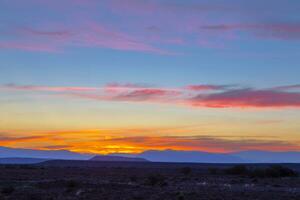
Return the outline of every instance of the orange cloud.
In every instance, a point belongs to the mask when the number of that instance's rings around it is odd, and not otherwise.
[[[246,150],[294,151],[300,150],[299,141],[292,141],[273,139],[248,137],[228,137],[198,136],[132,136],[106,135],[101,135],[93,133],[87,134],[83,131],[78,131],[77,135],[70,132],[45,133],[41,136],[23,137],[6,137],[2,136],[0,139],[0,146],[17,147],[28,147],[38,149],[59,150],[64,149],[76,152],[87,153],[99,153],[103,154],[116,153],[139,153],[148,150],[164,150],[168,149],[179,150],[208,151],[206,152],[228,152]]]

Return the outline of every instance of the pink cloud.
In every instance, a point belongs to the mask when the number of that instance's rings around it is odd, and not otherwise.
[[[151,87],[145,84],[142,84],[128,83],[123,84],[119,83],[109,83],[104,86],[109,89],[116,88],[116,89],[119,88],[126,88],[130,89],[131,87],[131,89],[142,88],[147,88]]]
[[[271,89],[278,90],[300,90],[300,84],[295,84],[297,85],[290,85],[282,86],[273,88]]]
[[[216,90],[223,90],[227,88],[229,86],[221,85],[189,85],[185,87],[189,90],[196,91]]]
[[[26,27],[20,30],[20,34],[23,33],[26,35],[27,33],[27,35],[36,37],[36,36],[52,38],[61,39],[66,39],[71,37],[72,35],[72,33],[71,32],[67,30],[49,31],[38,30]]]
[[[146,52],[164,55],[174,55],[172,52],[155,47],[151,43],[146,43],[144,38],[129,34],[90,20],[83,21],[85,22],[80,21],[76,27],[59,25],[58,28],[33,28],[29,27],[13,29],[2,33],[14,37],[8,41],[0,41],[0,48],[7,49],[18,49],[30,51],[36,51],[57,52],[71,46],[95,47],[100,48],[105,48],[126,51],[131,51]]]
[[[91,87],[58,87],[42,86],[24,85],[23,85],[8,84],[1,87],[5,89],[15,90],[32,91],[40,91],[57,92],[81,92],[92,91],[96,91],[100,89],[101,88]]]
[[[229,24],[211,25],[201,26],[200,28],[203,30],[208,30],[216,32],[220,32],[220,34],[225,31],[241,31],[250,33],[257,37],[269,38],[282,39],[300,39],[300,24],[284,23],[266,23],[248,24],[242,23],[240,24]]]
[[[49,52],[59,52],[61,51],[59,47],[56,46],[51,44],[37,43],[18,41],[9,41],[1,42],[0,40],[0,49],[15,49],[28,51],[32,51]]]
[[[151,53],[163,55],[179,55],[184,54],[168,50],[171,46],[180,45],[199,46],[209,48],[224,48],[228,42],[236,39],[238,35],[242,37],[252,36],[262,39],[300,40],[300,23],[292,23],[292,19],[278,19],[275,11],[270,20],[265,18],[264,14],[257,11],[255,17],[251,14],[253,7],[245,8],[238,3],[219,4],[210,2],[193,2],[142,0],[105,0],[101,1],[93,0],[55,0],[51,1],[43,0],[29,0],[25,3],[5,0],[5,5],[14,12],[21,8],[25,9],[24,14],[31,11],[36,19],[29,23],[18,23],[19,27],[15,27],[9,22],[4,22],[3,29],[15,29],[16,33],[9,34],[9,40],[1,38],[0,49],[19,49],[27,51],[38,51],[53,52],[62,51],[70,47],[81,47],[104,48],[126,51],[131,51]],[[43,11],[53,13],[46,17],[39,14]],[[254,7],[261,5],[256,2]],[[247,34],[237,34],[242,32]]]
[[[196,85],[197,87],[186,86],[181,88],[156,88],[133,84],[109,84],[103,87],[60,87],[38,86],[23,86],[10,84],[0,87],[0,88],[11,90],[53,92],[58,93],[61,95],[77,98],[82,98],[101,101],[138,102],[153,103],[160,104],[181,105],[196,107],[200,108],[204,107],[215,108],[295,108],[300,108],[300,92],[294,92],[284,91],[280,89],[254,89],[250,88],[242,89],[236,89],[228,88],[228,86],[212,85]]]
[[[280,91],[268,90],[241,89],[240,89],[235,90],[231,90],[223,92],[206,95],[199,95],[195,97],[191,98],[190,102],[192,106],[199,107],[205,107],[226,108],[230,107],[234,108],[238,107],[239,108],[246,108],[250,107],[257,108],[266,108],[294,107],[300,107],[300,93],[284,92]]]
[[[167,90],[163,89],[138,89],[128,93],[122,94],[117,95],[114,99],[114,100],[127,101],[141,101],[158,100],[165,101],[170,98],[173,98],[181,94],[179,93],[181,92]]]
[[[81,43],[84,45],[92,46],[96,46],[114,49],[121,50],[141,51],[145,52],[149,52],[168,55],[172,54],[172,53],[165,50],[162,50],[144,42],[140,39],[137,37],[131,36],[123,32],[117,31],[94,22],[89,21],[86,25],[89,31],[86,31],[80,34],[77,39],[79,43]]]

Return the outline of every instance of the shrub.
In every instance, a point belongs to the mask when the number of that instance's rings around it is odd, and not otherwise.
[[[138,180],[137,176],[131,176],[130,178],[129,176],[130,182],[137,182]]]
[[[290,168],[279,165],[275,165],[265,168],[257,168],[252,171],[251,174],[252,177],[265,178],[273,178],[290,177],[294,177],[298,176],[298,173]]]
[[[190,167],[184,167],[180,169],[180,172],[186,176],[190,174],[191,174],[192,170]]]
[[[225,172],[226,174],[235,175],[247,175],[249,172],[248,168],[244,165],[237,165],[230,168],[226,169],[225,168]]]
[[[67,188],[72,189],[76,188],[76,186],[77,188],[79,184],[77,184],[79,183],[74,180],[70,180],[66,182],[66,184]]]
[[[16,189],[12,186],[7,186],[3,188],[2,187],[1,193],[5,195],[9,195],[13,193],[15,190]]]
[[[46,199],[43,194],[35,192],[36,191],[31,191],[31,192],[24,194],[23,199],[24,200],[39,200]]]
[[[181,192],[180,191],[177,195],[177,200],[185,200],[184,194]]]
[[[209,174],[214,175],[216,175],[218,173],[218,169],[217,168],[211,167],[212,168],[208,168]]]
[[[160,174],[152,174],[148,176],[146,180],[146,185],[154,186],[159,185],[159,186],[163,186],[167,185],[165,177]]]

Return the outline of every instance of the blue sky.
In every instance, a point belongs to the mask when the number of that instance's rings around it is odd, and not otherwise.
[[[167,148],[191,150],[224,151],[253,149],[286,150],[300,150],[298,138],[300,127],[296,122],[300,115],[300,85],[299,81],[300,69],[300,2],[291,0],[285,1],[247,1],[219,0],[215,1],[143,0],[106,0],[102,1],[90,0],[30,0],[23,2],[12,0],[1,0],[0,5],[0,110],[0,144],[15,147],[31,147],[41,149],[51,146],[82,152],[138,152],[149,149],[163,149]],[[179,135],[185,137],[174,141],[174,146],[152,146],[147,141],[156,141],[167,142],[166,136]],[[193,135],[211,135],[208,147],[202,143],[208,138],[197,140],[189,138]],[[138,133],[135,137],[146,137],[145,143],[132,139],[131,129]],[[64,135],[59,140],[48,135],[48,131],[56,131],[57,136]],[[240,138],[256,138],[248,144]],[[72,137],[64,136],[65,131],[72,131]],[[100,140],[105,147],[101,148],[96,145]],[[83,143],[76,142],[88,134]],[[111,138],[102,142],[102,137]],[[91,143],[97,147],[90,149]],[[77,116],[84,116],[84,121]]]

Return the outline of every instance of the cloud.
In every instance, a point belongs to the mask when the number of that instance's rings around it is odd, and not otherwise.
[[[53,28],[52,26],[45,24],[45,28],[37,27],[39,28],[25,27],[13,29],[3,35],[9,35],[11,38],[5,41],[0,41],[0,48],[5,49],[16,49],[30,51],[55,52],[60,52],[69,47],[88,47],[105,48],[126,51],[131,51],[146,52],[164,55],[173,55],[172,51],[163,50],[152,45],[154,44],[149,44],[142,38],[118,30],[104,25],[89,19],[85,21],[80,22],[75,26],[68,26],[60,25]]]
[[[230,85],[190,85],[178,88],[163,88],[146,86],[138,84],[115,84],[108,84],[102,87],[61,87],[39,86],[26,86],[11,84],[5,85],[0,88],[8,90],[23,91],[49,92],[75,98],[82,98],[101,101],[109,101],[150,103],[163,104],[167,103],[171,105],[189,106],[201,108],[205,107],[212,108],[269,108],[300,108],[300,92],[292,92],[288,90],[299,87],[296,85],[275,87],[270,89],[240,88],[242,87],[236,88]]]
[[[227,88],[228,87],[230,86],[224,85],[189,85],[185,87],[187,88],[187,89],[195,91],[199,91],[214,90],[223,90]]]
[[[21,28],[20,33],[22,33],[27,34],[31,36],[39,36],[43,37],[60,38],[68,38],[72,36],[72,33],[68,31],[64,30],[56,31],[45,31],[37,30],[30,28],[27,27],[22,29]]]
[[[0,138],[0,146],[26,148],[57,150],[68,150],[85,153],[137,153],[149,150],[164,150],[168,149],[179,150],[208,151],[206,152],[227,152],[249,150],[291,151],[299,151],[300,147],[297,141],[281,140],[278,138],[264,138],[249,136],[211,136],[207,135],[179,136],[149,135],[152,131],[159,132],[164,132],[164,129],[160,130],[155,128],[154,130],[148,130],[147,135],[143,135],[135,133],[136,136],[124,136],[124,134],[131,130],[113,130],[113,134],[108,130],[88,131],[81,130],[77,131],[63,132],[58,131],[50,133],[40,133],[40,135],[21,137],[12,136],[6,137],[3,134]],[[166,131],[172,132],[171,129]],[[123,132],[123,136],[119,135]]]
[[[25,85],[7,84],[0,87],[0,88],[12,90],[29,91],[38,91],[57,92],[80,92],[95,91],[100,89],[102,88],[92,87],[59,87],[43,86]]]
[[[72,148],[69,150],[99,153],[137,153],[149,150],[165,150],[169,149],[178,150],[191,150],[196,151],[219,152],[227,152],[247,150],[291,151],[300,150],[300,146],[295,142],[264,139],[253,139],[245,137],[243,139],[239,138],[233,139],[227,139],[219,137],[201,136],[158,136],[154,137],[148,136],[138,136],[134,137],[115,137],[104,139],[78,143],[69,143],[69,147],[65,149]],[[57,148],[61,150],[61,147]]]
[[[25,136],[21,137],[5,136],[8,134],[3,134],[3,132],[0,136],[0,145],[5,146],[10,145],[14,145],[20,143],[27,143],[39,141],[45,140],[48,137],[42,136]]]
[[[202,136],[171,136],[169,137],[133,137],[117,138],[109,140],[111,142],[124,143],[128,145],[137,146],[142,146],[146,149],[158,149],[162,150],[166,149],[185,150],[194,150],[216,152],[226,152],[246,150],[299,150],[300,146],[295,143],[290,142],[286,141],[270,140],[260,139],[262,140],[248,138],[240,139],[225,139],[220,137]]]
[[[110,89],[129,89],[144,88],[150,88],[150,85],[144,84],[127,83],[124,84],[120,83],[116,83],[117,82],[113,83],[109,83],[105,85],[105,88]]]
[[[95,22],[90,21],[85,25],[87,29],[84,33],[83,33],[79,35],[77,39],[79,43],[83,43],[83,45],[96,46],[114,49],[121,50],[126,50],[139,51],[156,53],[161,54],[171,54],[173,53],[167,51],[156,48],[149,44],[147,44],[143,41],[139,40],[138,37],[131,36],[125,33],[110,29],[106,27],[105,26]]]
[[[271,108],[294,107],[300,107],[300,93],[293,92],[289,92],[269,90],[245,89],[239,89],[235,90],[231,90],[223,92],[206,95],[201,94],[197,96],[190,99],[191,104],[196,107],[203,107],[226,108],[231,107],[234,108],[246,108],[250,107],[257,108]]]
[[[164,89],[136,89],[138,90],[131,91],[127,93],[121,94],[118,95],[111,99],[114,99],[112,100],[125,101],[149,101],[157,99],[158,100],[165,101],[170,98],[176,97],[176,96],[180,95],[180,92],[176,91],[172,91]]]
[[[0,49],[15,49],[29,51],[34,51],[55,53],[60,52],[60,49],[56,46],[52,44],[48,44],[31,42],[30,43],[28,42],[23,41],[19,42],[20,41],[3,41],[5,42],[0,41]]]
[[[300,38],[300,24],[284,23],[262,23],[258,24],[228,24],[212,25],[200,26],[200,29],[205,30],[213,31],[222,34],[226,31],[241,31],[249,33],[257,37],[263,38],[293,40],[299,40]]]
[[[289,85],[281,86],[273,88],[271,89],[278,90],[300,90],[300,84],[295,84],[297,85]]]
[[[238,35],[242,37],[254,36],[261,39],[284,40],[300,40],[300,25],[294,15],[294,2],[273,4],[269,7],[261,6],[261,2],[255,1],[244,3],[232,1],[226,3],[182,1],[110,0],[97,1],[93,0],[75,0],[47,1],[29,0],[25,2],[16,2],[16,0],[5,1],[4,9],[13,14],[21,8],[25,11],[18,14],[24,18],[17,23],[11,23],[12,20],[3,21],[0,32],[0,49],[16,49],[28,51],[61,52],[73,47],[96,48],[104,48],[125,51],[133,51],[151,53],[163,55],[181,55],[181,52],[174,52],[169,49],[179,45],[187,45],[191,46],[198,45],[210,48],[216,48],[223,47],[225,42],[235,40],[235,33],[248,33]],[[28,22],[26,13],[30,13],[31,17],[35,19]],[[52,14],[41,16],[43,12]],[[273,10],[272,14],[263,11]],[[259,13],[256,9],[262,9]]]

